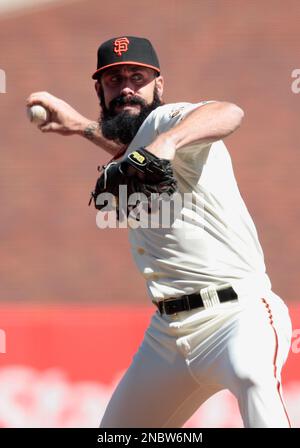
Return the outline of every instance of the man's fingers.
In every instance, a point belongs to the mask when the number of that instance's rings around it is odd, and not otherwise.
[[[59,132],[59,131],[63,132],[62,126],[57,123],[53,122],[48,123],[44,124],[43,124],[37,127],[43,132]]]
[[[52,109],[54,104],[57,99],[57,98],[47,92],[34,92],[26,99],[26,103],[27,107],[37,104],[43,105],[45,107],[50,110]]]

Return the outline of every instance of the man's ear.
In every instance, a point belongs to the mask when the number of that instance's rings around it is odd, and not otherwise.
[[[163,77],[162,76],[158,76],[155,80],[157,91],[159,98],[161,99],[163,95],[164,81]]]
[[[98,97],[100,95],[101,87],[100,79],[99,81],[98,79],[95,83],[95,89],[97,93]]]

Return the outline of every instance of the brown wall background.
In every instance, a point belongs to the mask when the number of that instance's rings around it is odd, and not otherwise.
[[[97,119],[98,105],[91,76],[96,64],[96,51],[99,44],[112,36],[139,35],[150,38],[159,54],[166,85],[165,102],[211,99],[229,100],[241,106],[246,114],[242,127],[226,141],[230,150],[241,192],[257,226],[274,290],[286,300],[298,300],[299,257],[299,182],[300,96],[291,92],[292,70],[300,67],[299,52],[300,3],[296,0],[187,0],[117,1],[87,0],[76,1],[0,16],[0,68],[5,70],[7,78],[7,94],[0,94],[0,227],[1,231],[0,266],[0,301],[39,301],[44,302],[71,301],[109,303],[131,302],[145,303],[145,286],[131,259],[126,230],[99,230],[95,223],[95,210],[86,206],[97,175],[96,167],[107,160],[105,153],[80,137],[63,137],[52,134],[42,134],[28,122],[25,112],[25,99],[31,92],[45,90],[64,99],[86,116]]]

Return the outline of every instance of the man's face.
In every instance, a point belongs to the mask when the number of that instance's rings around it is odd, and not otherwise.
[[[132,140],[142,123],[152,110],[162,104],[163,80],[162,76],[157,76],[155,71],[150,68],[127,64],[110,68],[104,71],[100,79],[95,85],[102,109],[102,113],[99,122],[104,136],[109,139],[118,140],[122,143],[127,144]]]
[[[152,103],[154,94],[154,87],[158,86],[160,91],[159,96],[162,97],[162,76],[157,77],[155,71],[149,68],[135,65],[130,65],[124,64],[105,70],[101,77],[101,81],[100,81],[103,92],[106,107],[109,108],[111,103],[120,96],[130,100],[130,97],[142,98],[146,103],[148,105]],[[126,110],[130,111],[132,113],[139,113],[140,109],[140,105],[124,105],[113,107],[116,113]]]

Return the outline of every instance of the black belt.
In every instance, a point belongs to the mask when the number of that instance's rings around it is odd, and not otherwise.
[[[162,315],[164,313],[169,315],[177,313],[183,311],[187,311],[196,308],[200,307],[204,307],[204,303],[200,294],[201,293],[194,293],[189,295],[185,295],[175,298],[169,298],[165,300],[158,302],[153,302],[159,310]],[[232,287],[228,287],[228,288],[216,291],[220,302],[222,303],[230,301],[237,300],[238,296]]]

